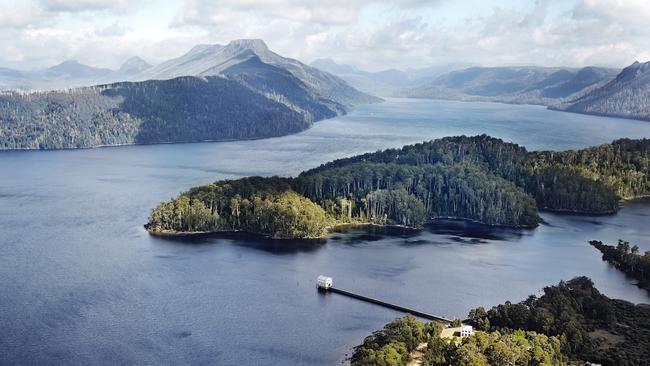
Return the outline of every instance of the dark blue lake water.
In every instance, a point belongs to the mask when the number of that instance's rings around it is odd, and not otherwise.
[[[550,284],[579,275],[589,275],[606,295],[636,302],[650,302],[650,296],[600,259],[599,253],[585,242],[590,239],[613,241],[622,237],[650,251],[650,202],[631,203],[615,216],[586,217],[543,214],[546,224],[528,231],[493,229],[459,223],[442,223],[413,235],[389,235],[359,230],[332,234],[326,244],[316,245],[219,238],[176,240],[149,237],[142,227],[152,206],[196,184],[246,175],[291,175],[333,159],[449,135],[485,133],[523,144],[531,149],[569,149],[607,142],[619,137],[650,137],[650,123],[549,111],[541,107],[417,100],[391,100],[382,104],[362,107],[345,117],[320,122],[304,133],[280,138],[240,142],[137,146],[69,151],[0,152],[0,364],[106,364],[330,365],[340,363],[364,336],[402,314],[333,294],[323,296],[315,290],[315,276],[329,274],[339,287],[447,317],[464,317],[470,308],[520,300]]]

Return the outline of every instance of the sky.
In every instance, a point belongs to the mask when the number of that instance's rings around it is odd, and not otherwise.
[[[176,0],[0,0],[0,66],[26,70],[47,67],[71,59],[94,66],[116,68],[129,57],[139,56],[153,64],[181,55],[197,44],[224,44],[233,39],[262,38],[274,52],[309,63],[317,58],[326,58],[372,71],[393,68],[403,69],[467,64],[488,66],[511,65],[565,66],[578,67],[590,65],[623,67],[633,62],[650,60],[650,0],[397,0]]]

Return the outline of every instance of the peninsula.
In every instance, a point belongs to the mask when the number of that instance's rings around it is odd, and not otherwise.
[[[257,177],[221,181],[193,188],[178,197],[154,207],[146,227],[150,233],[171,235],[193,233],[243,231],[284,239],[324,237],[330,229],[342,224],[398,225],[418,229],[428,222],[440,218],[450,218],[470,220],[488,225],[527,228],[534,228],[541,222],[537,209],[572,213],[607,214],[616,212],[622,200],[650,193],[650,164],[650,140],[621,139],[608,144],[575,151],[553,152],[548,151],[528,152],[524,147],[484,135],[449,137],[395,149],[390,149],[334,161],[304,172],[295,178]]]

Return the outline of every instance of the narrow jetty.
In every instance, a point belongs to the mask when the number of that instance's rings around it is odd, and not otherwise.
[[[317,279],[317,286],[319,291],[336,293],[363,301],[406,313],[426,319],[444,323],[451,323],[452,320],[439,316],[427,313],[406,307],[390,303],[358,294],[337,288],[333,286],[333,281],[332,277],[320,276]]]

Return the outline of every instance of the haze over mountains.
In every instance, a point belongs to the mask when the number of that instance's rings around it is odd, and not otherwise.
[[[650,62],[642,63],[637,62],[622,70],[611,68],[590,66],[582,68],[523,66],[485,67],[472,67],[441,73],[433,69],[401,71],[392,69],[380,72],[366,72],[355,67],[336,63],[332,60],[320,59],[311,64],[325,69],[339,76],[361,90],[375,90],[378,95],[399,97],[496,102],[516,104],[535,104],[547,106],[552,109],[581,113],[650,120]]]
[[[392,69],[388,69],[376,72],[370,72],[362,70],[354,66],[336,63],[333,59],[322,58],[313,61],[310,65],[338,76],[345,80],[352,86],[358,89],[375,95],[386,96],[394,96],[399,95],[401,90],[410,87],[414,87],[429,81],[442,74],[468,66],[463,64],[456,64],[417,69],[411,68],[404,70]]]
[[[619,70],[613,69],[593,67],[586,67],[581,69],[561,68],[529,67],[473,67],[442,75],[431,81],[417,87],[403,91],[404,95],[411,97],[461,100],[550,105],[560,100],[570,99],[608,82],[618,74]]]
[[[118,83],[60,91],[30,92],[3,92],[0,97],[0,149],[43,149],[89,147],[102,145],[244,139],[278,136],[304,130],[316,121],[346,113],[356,104],[377,102],[381,99],[358,91],[337,77],[271,52],[261,40],[237,40],[226,45],[198,46],[183,56],[150,69],[141,60],[133,59],[120,70],[126,74],[138,72],[133,78],[144,81]],[[57,69],[57,75],[72,75],[72,71],[78,71],[86,77],[98,71],[67,64]],[[111,71],[101,71],[111,76]]]
[[[75,60],[69,60],[48,68],[40,70],[28,71],[21,71],[4,68],[0,68],[0,89],[27,90],[47,90],[94,85],[113,82],[130,80],[153,66],[142,59],[138,57],[132,57],[124,62],[119,69],[115,70],[94,67],[83,64]]]

